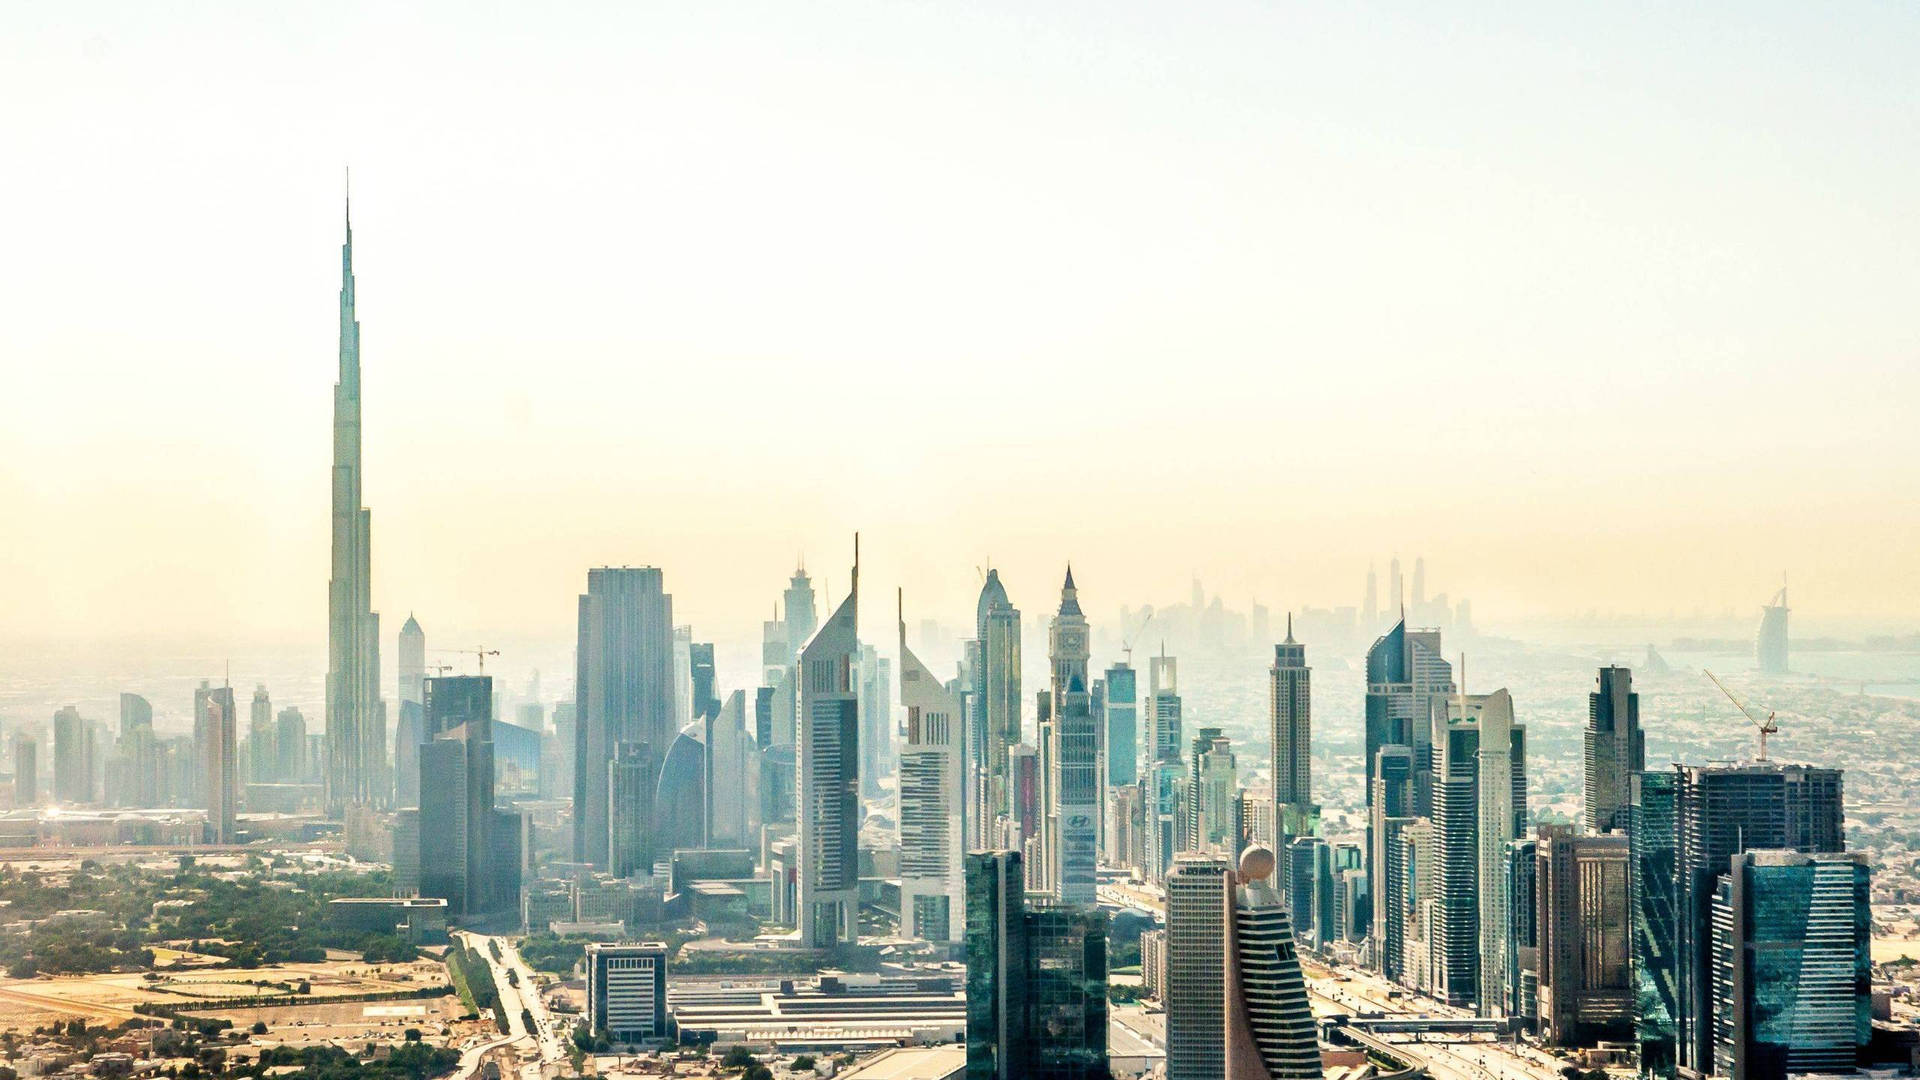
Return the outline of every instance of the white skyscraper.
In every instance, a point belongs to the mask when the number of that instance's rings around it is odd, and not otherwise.
[[[962,942],[965,936],[964,899],[965,730],[959,703],[906,645],[904,617],[900,618],[900,698],[906,712],[907,732],[899,763],[899,827],[902,920],[905,936],[931,941]]]
[[[801,694],[797,744],[798,787],[796,811],[799,838],[796,918],[804,947],[825,948],[858,940],[859,702],[853,675],[860,650],[857,631],[858,541],[856,536],[852,585],[845,599],[800,652]]]

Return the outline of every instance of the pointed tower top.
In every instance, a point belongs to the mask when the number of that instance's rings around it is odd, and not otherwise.
[[[1077,591],[1069,564],[1067,568],[1062,590],[1062,598],[1058,614],[1064,616],[1081,616],[1083,612],[1077,600]]]
[[[1293,620],[1292,613],[1289,611],[1286,618],[1286,633],[1285,644],[1296,644],[1293,634]]]

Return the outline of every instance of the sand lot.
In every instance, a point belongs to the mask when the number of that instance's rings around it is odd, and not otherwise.
[[[196,1014],[252,1019],[275,1010],[223,1009],[222,1005],[259,997],[280,997],[305,980],[315,1005],[323,1005],[328,997],[374,993],[394,993],[446,983],[445,967],[434,961],[417,961],[411,964],[368,964],[358,960],[282,965],[250,969],[194,969],[147,974],[119,974],[0,980],[0,1028],[38,1026],[55,1019],[85,1017],[109,1024],[136,1017],[134,1006],[145,1003],[181,1006],[207,1005]],[[358,1017],[363,1007],[433,1005],[430,1000],[342,1004]]]

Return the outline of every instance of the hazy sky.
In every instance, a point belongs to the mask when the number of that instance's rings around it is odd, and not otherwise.
[[[0,635],[269,635],[324,645],[329,433],[343,164],[352,164],[377,604],[394,630],[410,608],[435,627],[566,637],[589,564],[663,565],[681,617],[717,636],[754,633],[799,552],[842,593],[852,530],[865,534],[870,633],[888,626],[892,585],[905,582],[912,616],[967,620],[984,561],[1003,567],[1017,604],[1044,607],[1068,557],[1096,617],[1126,602],[1181,599],[1193,573],[1240,605],[1356,604],[1368,560],[1425,552],[1434,587],[1474,597],[1479,621],[1585,610],[1752,609],[1788,570],[1804,617],[1884,616],[1920,608],[1920,423],[1920,8],[1910,3],[1665,5],[687,4],[105,4],[10,2],[0,9],[0,318]]]

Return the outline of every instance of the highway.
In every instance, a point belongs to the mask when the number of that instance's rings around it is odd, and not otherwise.
[[[565,1027],[548,1013],[533,972],[507,938],[456,930],[453,936],[462,941],[489,964],[509,1027],[508,1034],[480,1048],[483,1053],[505,1047],[518,1063],[521,1080],[542,1080],[567,1060],[569,1039]],[[460,1077],[469,1077],[467,1057],[463,1055]],[[533,1018],[533,1027],[528,1029],[523,1012]],[[473,1057],[472,1069],[479,1068],[480,1056]],[[509,1062],[502,1062],[502,1074],[509,1072]],[[500,954],[497,960],[494,955],[496,945]]]

